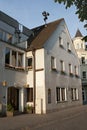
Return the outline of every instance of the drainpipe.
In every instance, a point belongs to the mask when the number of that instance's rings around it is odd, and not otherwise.
[[[33,113],[35,113],[36,100],[36,75],[35,71],[36,67],[35,62],[35,49],[33,47],[32,51],[33,59],[33,104],[34,106]]]

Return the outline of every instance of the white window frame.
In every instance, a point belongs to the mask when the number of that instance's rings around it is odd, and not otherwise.
[[[67,101],[67,91],[66,93],[67,89],[65,88],[56,87],[56,103],[60,102],[64,102]],[[59,100],[57,100],[58,94],[57,88],[58,90],[59,88]],[[62,89],[64,89],[64,98],[63,100]]]
[[[51,57],[51,68],[52,70],[56,70],[56,58],[52,56]]]
[[[60,62],[61,72],[65,72],[65,64],[63,60],[60,60]]]
[[[59,45],[63,47],[63,40],[61,36],[59,36]]]

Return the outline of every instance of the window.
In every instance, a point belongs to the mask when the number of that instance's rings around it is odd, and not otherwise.
[[[65,72],[65,66],[64,61],[61,60],[60,62],[61,68],[61,72]]]
[[[51,60],[51,69],[55,70],[56,68],[56,60],[52,55]]]
[[[12,41],[12,35],[2,30],[0,30],[0,39],[4,41],[9,42],[11,43]]]
[[[27,88],[27,102],[33,102],[33,88]]]
[[[18,53],[18,67],[22,67],[23,65],[23,54],[22,53]]]
[[[32,69],[32,57],[28,58],[28,68],[31,69]]]
[[[67,41],[67,49],[70,53],[71,51],[70,43],[68,43]]]
[[[15,69],[17,69],[24,70],[24,66],[25,62],[23,59],[24,57],[24,53],[18,52],[9,48],[6,48],[5,53],[5,66],[8,67]],[[23,64],[23,62],[24,62],[24,63]]]
[[[62,101],[66,101],[66,88],[62,88],[56,87],[56,100],[57,102]]]
[[[52,103],[51,102],[51,89],[48,89],[48,104]]]
[[[81,57],[82,64],[85,64],[85,57]]]
[[[86,79],[86,71],[83,71],[82,74],[82,78]]]
[[[5,64],[10,64],[10,49],[8,48],[6,48],[5,53]]]
[[[69,64],[69,73],[70,75],[73,74],[72,71],[72,66],[73,65]]]
[[[63,46],[63,40],[60,36],[59,38],[59,44],[62,48]]]
[[[71,88],[71,99],[74,100],[78,100],[78,89],[74,88]]]
[[[75,68],[75,75],[78,76],[78,69],[76,65]]]
[[[16,55],[16,51],[13,51],[12,49],[12,65],[15,66],[16,66],[16,58],[17,60]]]

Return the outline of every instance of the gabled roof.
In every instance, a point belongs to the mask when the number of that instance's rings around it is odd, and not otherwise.
[[[78,29],[75,35],[75,37],[83,37],[79,29]]]
[[[47,24],[46,26],[44,25],[38,27],[31,30],[34,32],[34,36],[33,34],[28,40],[28,44],[29,46],[28,50],[29,50],[33,49],[31,48],[38,49],[42,48],[44,44],[52,34],[55,30],[62,20],[65,20],[63,18],[58,20],[57,20],[53,22]]]

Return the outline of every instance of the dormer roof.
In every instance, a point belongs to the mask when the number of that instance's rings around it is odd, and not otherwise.
[[[83,36],[79,29],[78,29],[75,35],[75,37],[83,37]]]

